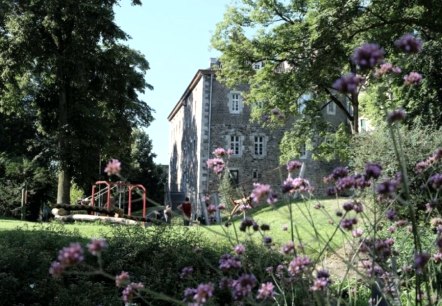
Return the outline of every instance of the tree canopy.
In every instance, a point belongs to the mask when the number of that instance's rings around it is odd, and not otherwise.
[[[317,157],[330,150],[330,145],[337,148],[336,141],[343,141],[344,127],[337,128],[320,121],[319,113],[328,103],[333,102],[345,113],[354,133],[359,132],[358,119],[360,111],[370,109],[370,101],[377,98],[375,94],[368,95],[361,103],[358,94],[344,96],[333,90],[333,82],[341,76],[349,72],[362,73],[352,62],[351,57],[355,49],[364,43],[377,43],[384,48],[386,57],[393,62],[401,62],[403,71],[417,70],[422,72],[425,80],[419,90],[412,92],[397,91],[396,100],[415,117],[420,117],[429,123],[439,125],[442,121],[442,90],[439,85],[442,75],[441,65],[442,21],[439,17],[442,12],[442,3],[435,1],[416,0],[412,1],[320,0],[242,0],[227,10],[212,38],[212,45],[222,53],[220,60],[222,66],[217,76],[231,88],[244,83],[251,85],[245,100],[251,104],[260,103],[259,111],[255,111],[253,119],[268,124],[268,115],[274,108],[298,117],[293,126],[286,134],[282,144],[282,158],[287,159],[299,155],[299,143],[307,143]],[[413,33],[424,41],[424,51],[407,62],[403,61],[394,49],[394,42],[405,33]],[[379,118],[380,113],[372,108],[370,115]],[[253,63],[260,63],[264,65],[262,69],[254,69]],[[391,84],[398,88],[403,84]]]
[[[96,175],[99,160],[130,154],[132,130],[137,127],[147,127],[153,119],[151,107],[138,96],[153,87],[143,78],[150,65],[142,54],[123,44],[129,37],[114,21],[114,8],[120,0],[92,0],[87,2],[70,0],[42,0],[22,1],[0,0],[0,103],[0,114],[4,116],[15,116],[19,118],[32,118],[31,128],[33,135],[30,141],[45,143],[45,151],[50,156],[51,164],[57,166],[59,177],[57,203],[69,203],[69,184],[73,179],[80,187],[89,184]],[[140,5],[142,1],[132,0],[132,5]]]

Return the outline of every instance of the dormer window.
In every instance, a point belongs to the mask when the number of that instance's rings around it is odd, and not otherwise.
[[[264,63],[261,61],[257,62],[256,62],[252,64],[252,68],[255,70],[259,70],[264,67]]]

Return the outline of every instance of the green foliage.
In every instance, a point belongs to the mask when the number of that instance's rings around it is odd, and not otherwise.
[[[357,171],[361,172],[367,162],[374,162],[382,165],[384,174],[391,177],[395,175],[398,170],[399,165],[391,142],[391,138],[388,129],[384,126],[378,125],[376,130],[372,132],[360,134],[353,138],[351,144],[351,158],[350,167]],[[415,171],[415,167],[416,163],[425,159],[433,153],[435,149],[442,146],[442,128],[436,128],[424,125],[420,122],[415,122],[411,127],[401,126],[398,130],[401,135],[402,147],[407,163],[407,168],[411,176]]]
[[[343,1],[336,0],[286,1],[241,0],[226,11],[224,18],[218,25],[212,39],[212,45],[222,53],[220,60],[223,65],[216,76],[231,88],[239,84],[250,84],[250,90],[244,95],[248,104],[262,103],[263,107],[253,112],[254,119],[259,121],[276,107],[284,112],[287,117],[293,116],[298,121],[287,132],[281,147],[284,155],[280,158],[285,161],[299,154],[299,145],[304,143],[311,147],[318,158],[332,159],[330,140],[342,140],[342,132],[350,130],[324,128],[321,112],[328,101],[333,101],[353,125],[352,133],[358,132],[356,128],[361,110],[368,113],[375,124],[384,117],[383,108],[378,105],[370,107],[366,100],[377,101],[375,93],[386,94],[382,88],[370,88],[364,103],[360,104],[357,98],[338,95],[331,88],[333,83],[341,74],[356,71],[349,60],[354,49],[363,43],[375,41],[384,47],[389,61],[396,65],[400,65],[403,71],[423,71],[425,82],[417,91],[402,91],[403,78],[398,78],[393,86],[396,104],[405,107],[411,118],[422,118],[425,124],[440,126],[442,110],[441,72],[442,28],[439,16],[442,12],[442,4],[434,1]],[[406,32],[415,33],[425,41],[424,51],[407,61],[394,50],[393,42]],[[305,94],[315,97],[307,101],[307,113],[300,112],[300,105]],[[349,156],[344,145],[337,155],[345,160]],[[264,68],[254,71],[252,63],[264,63]],[[351,102],[353,113],[347,111],[347,101]],[[328,134],[338,132],[336,137],[323,135],[325,130]]]
[[[42,0],[16,4],[5,0],[0,2],[2,13],[0,17],[2,32],[0,39],[0,65],[2,72],[0,79],[0,112],[7,117],[14,112],[21,116],[31,116],[34,138],[44,142],[52,155],[52,164],[57,166],[60,171],[60,188],[57,201],[65,203],[69,201],[69,185],[72,179],[83,188],[97,178],[95,169],[100,159],[125,155],[130,149],[132,128],[139,126],[148,126],[152,119],[151,108],[143,101],[139,99],[139,94],[152,87],[143,78],[150,66],[142,54],[126,46],[121,42],[129,38],[114,22],[114,7],[121,1],[93,1],[86,5],[78,1]],[[133,4],[142,3],[137,0]]]

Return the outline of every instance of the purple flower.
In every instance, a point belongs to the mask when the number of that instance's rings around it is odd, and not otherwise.
[[[417,273],[422,273],[422,271],[425,266],[428,262],[430,258],[430,256],[428,253],[424,252],[423,252],[415,255],[414,262],[414,268],[415,268]]]
[[[215,158],[207,160],[207,165],[209,169],[211,169],[217,174],[221,173],[224,169],[225,165],[224,161],[220,158]]]
[[[128,272],[123,271],[118,275],[117,275],[115,279],[116,287],[119,288],[126,284],[129,280],[130,279],[129,274]]]
[[[370,178],[377,179],[379,178],[381,174],[382,168],[379,164],[373,163],[367,163],[365,166],[365,175],[367,179],[372,179]]]
[[[394,180],[390,180],[381,183],[377,185],[376,190],[377,193],[384,196],[387,195],[389,195],[395,192],[398,186],[397,182]]]
[[[355,187],[356,181],[355,183],[355,178],[352,176],[349,176],[345,177],[338,179],[335,185],[337,190],[340,191],[341,191]]]
[[[352,201],[348,202],[347,202],[343,204],[343,209],[348,212],[349,211],[353,210],[354,206],[354,202]]]
[[[364,79],[360,76],[353,73],[350,73],[343,76],[342,76],[333,83],[332,88],[333,88],[340,92],[345,93],[357,93],[358,88],[363,80]]]
[[[292,253],[295,249],[294,242],[292,241],[288,242],[287,244],[283,245],[281,250],[282,252],[283,253],[287,255],[287,254]]]
[[[331,282],[330,278],[330,274],[326,270],[322,269],[318,271],[317,272],[317,276],[312,287],[311,286],[310,290],[315,291],[321,291],[325,289]]]
[[[60,264],[65,268],[79,263],[83,261],[84,259],[84,255],[83,249],[79,243],[72,243],[68,246],[70,247],[65,247],[61,250],[59,252],[58,258],[57,258]]]
[[[260,228],[261,228],[262,231],[269,231],[270,230],[270,226],[267,224],[261,224]]]
[[[292,192],[307,192],[311,190],[310,184],[308,180],[301,178],[297,178],[293,179],[289,176],[284,182],[282,186],[282,191],[283,193]]]
[[[140,289],[144,288],[144,285],[141,283],[130,283],[130,284],[126,286],[122,293],[122,298],[125,303],[130,303],[137,292]]]
[[[241,222],[240,227],[240,231],[246,231],[246,229],[252,226],[253,226],[254,222],[253,220],[249,218],[246,218]]]
[[[421,51],[422,49],[422,41],[419,39],[410,34],[405,34],[397,40],[394,42],[395,46],[401,50],[406,53],[417,53]]]
[[[349,172],[347,167],[338,167],[333,170],[331,175],[330,175],[332,179],[336,180],[340,178],[342,178],[348,176]]]
[[[360,47],[355,50],[352,56],[352,61],[362,69],[369,69],[382,62],[384,57],[384,50],[377,44],[370,43],[366,43]]]
[[[431,176],[428,181],[428,185],[430,185],[433,189],[438,190],[442,187],[442,173],[438,173]]]
[[[107,239],[102,238],[98,238],[100,239],[92,239],[88,245],[87,243],[88,250],[92,255],[96,256],[109,246],[106,240]]]
[[[214,287],[212,283],[209,283],[205,284],[199,284],[195,291],[195,293],[193,297],[194,302],[196,302],[196,305],[200,305],[206,303],[209,298],[213,296]]]
[[[65,268],[57,261],[53,261],[55,262],[52,262],[50,267],[49,272],[54,278],[59,278],[62,274],[63,273]]]
[[[270,246],[272,243],[273,242],[271,237],[267,236],[266,236],[264,237],[263,238],[263,242],[266,246]]]
[[[223,148],[217,148],[211,153],[214,155],[219,158],[224,156],[228,154],[227,153],[225,149]]]
[[[239,258],[230,254],[226,254],[222,255],[219,261],[219,268],[223,271],[227,271],[233,269],[237,269],[241,268],[241,262]]]
[[[257,299],[269,299],[273,297],[274,295],[274,287],[273,283],[269,282],[265,283],[262,283],[260,289],[259,287],[258,292]]]
[[[386,216],[388,220],[393,221],[396,217],[396,211],[394,209],[390,209],[386,212]]]
[[[383,63],[385,64],[381,64],[379,68],[376,71],[375,75],[378,77],[382,77],[382,76],[387,74],[392,73],[398,74],[401,73],[401,68],[396,66],[394,66],[390,63]]]
[[[429,168],[430,164],[426,161],[421,161],[417,163],[415,167],[415,171],[418,173],[422,173],[424,171],[428,168]]]
[[[399,122],[404,120],[406,116],[406,113],[404,109],[400,108],[389,113],[387,117],[387,122],[391,124],[395,122]]]
[[[242,274],[238,279],[233,281],[231,285],[232,293],[235,300],[240,300],[247,296],[252,290],[256,285],[257,281],[255,276],[252,274]]]
[[[290,262],[288,266],[288,270],[292,275],[296,276],[304,272],[312,263],[310,259],[306,256],[297,256]]]
[[[290,172],[292,172],[296,170],[301,168],[302,164],[301,162],[296,160],[292,160],[287,163],[287,170]]]
[[[180,277],[182,279],[184,279],[190,276],[193,272],[193,267],[189,266],[185,267],[181,270]]]
[[[357,229],[356,229],[352,231],[352,235],[354,238],[358,238],[362,236],[363,234],[363,230],[359,228]]]
[[[414,85],[418,85],[421,83],[422,79],[422,75],[417,72],[410,72],[409,74],[404,76],[404,84],[406,85],[410,85],[410,86]]]
[[[120,173],[121,169],[121,163],[119,160],[115,159],[111,159],[108,163],[104,170],[107,174],[108,175],[117,175]]]
[[[253,184],[254,188],[251,194],[251,197],[255,203],[259,203],[260,202],[262,198],[269,197],[267,198],[272,197],[273,192],[270,186],[271,185],[256,183]]]
[[[356,213],[360,213],[363,212],[364,208],[362,203],[357,201],[354,201],[353,204],[353,209]]]
[[[357,224],[357,219],[355,218],[345,218],[347,219],[342,219],[340,222],[340,226],[344,229],[348,230],[352,230],[353,229],[353,225]]]
[[[234,252],[238,255],[242,255],[245,251],[245,246],[243,244],[239,244],[234,247]]]

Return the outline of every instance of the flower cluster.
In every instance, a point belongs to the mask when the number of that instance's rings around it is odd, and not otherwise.
[[[327,270],[322,269],[318,271],[317,270],[317,275],[311,288],[310,289],[310,290],[315,291],[322,291],[328,287],[331,284],[330,275]]]
[[[387,118],[387,122],[391,124],[395,122],[399,122],[404,120],[406,116],[406,113],[404,109],[403,108],[399,108],[399,109],[394,110],[388,114]]]
[[[141,283],[135,283],[133,282],[128,285],[125,288],[122,293],[122,298],[125,303],[130,303],[133,299],[140,289],[144,288],[144,285]]]
[[[442,160],[442,148],[438,148],[433,154],[426,159],[416,164],[415,168],[415,172],[420,173],[429,168],[439,161]]]
[[[296,170],[301,168],[302,164],[302,162],[296,160],[292,160],[287,163],[287,169],[290,173]]]
[[[99,255],[102,251],[108,247],[108,244],[106,240],[102,238],[97,238],[99,239],[92,239],[87,245],[88,249],[91,254],[95,256]]]
[[[421,51],[423,46],[423,44],[421,40],[417,38],[410,34],[405,34],[397,40],[394,42],[395,46],[401,50],[406,53],[417,53]]]
[[[367,69],[372,68],[383,61],[384,57],[384,50],[377,44],[371,43],[367,43],[356,49],[353,54],[352,57],[353,62],[357,65],[362,69]]]
[[[240,258],[227,253],[227,254],[222,255],[219,261],[219,266],[220,270],[225,271],[233,270],[241,268],[242,265],[241,264]]]
[[[272,190],[271,186],[266,184],[255,183],[253,184],[254,188],[250,196],[255,203],[259,203],[263,198],[267,198],[266,200],[268,204],[273,204],[277,201],[277,197],[275,193]]]
[[[398,74],[402,72],[401,68],[393,65],[394,64],[388,63],[382,63],[379,68],[376,70],[375,75],[378,78],[391,73]]]
[[[53,277],[60,277],[66,268],[76,265],[84,260],[84,252],[82,246],[78,243],[71,243],[68,247],[64,247],[59,253],[57,260],[52,263],[49,272]]]
[[[420,73],[416,72],[413,71],[408,74],[404,76],[404,84],[407,85],[418,85],[420,84],[422,80],[422,76]]]
[[[207,160],[207,164],[208,168],[213,170],[216,174],[220,174],[224,170],[225,166],[225,163],[223,159],[219,158],[215,158]]]
[[[291,192],[289,193],[298,192],[308,192],[312,190],[312,189],[308,180],[301,178],[297,178],[293,179],[290,177],[283,182],[282,188],[282,192],[284,193]]]
[[[214,288],[213,284],[211,283],[202,283],[197,286],[197,288],[187,288],[184,293],[185,300],[190,300],[192,301],[191,305],[197,306],[205,304],[208,300],[209,298],[213,296]]]
[[[345,93],[357,93],[359,87],[364,79],[360,76],[353,73],[348,73],[350,74],[345,75],[338,79],[333,83],[332,88],[333,88],[340,92]]]
[[[119,174],[121,170],[121,163],[119,160],[115,159],[111,159],[106,166],[104,170],[104,172],[106,172],[108,176],[115,175],[119,175]]]
[[[230,149],[226,150],[223,148],[216,148],[213,152],[212,154],[219,158],[226,157],[224,156],[229,156],[233,154],[233,150]]]
[[[310,258],[306,256],[297,256],[289,263],[288,268],[289,273],[294,276],[297,276],[303,273],[309,269],[312,264],[312,262]]]

